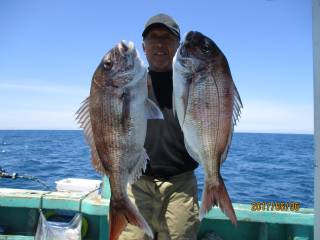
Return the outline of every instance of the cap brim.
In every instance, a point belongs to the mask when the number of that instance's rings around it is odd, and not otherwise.
[[[175,36],[179,39],[180,39],[180,36],[178,32],[176,32],[176,31],[165,24],[161,23],[154,23],[152,24],[151,24],[147,27],[145,29],[142,34],[142,37],[145,38],[147,34],[152,28],[157,27],[163,27],[165,28]]]

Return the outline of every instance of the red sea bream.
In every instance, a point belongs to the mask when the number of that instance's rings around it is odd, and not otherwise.
[[[221,174],[220,169],[221,165],[226,158],[231,141],[233,132],[233,128],[240,114],[240,109],[242,105],[238,92],[233,81],[227,60],[223,53],[213,41],[199,32],[189,32],[176,53],[173,63],[173,102],[176,113],[185,138],[185,145],[189,154],[203,166],[205,175],[202,204],[200,211],[200,220],[213,206],[218,205],[234,224],[237,222],[235,213]]]
[[[110,240],[116,240],[128,223],[138,226],[146,232],[149,236],[153,236],[152,231],[147,223],[136,207],[131,203],[127,195],[127,183],[135,181],[141,174],[146,165],[148,158],[144,148],[144,144],[146,133],[147,119],[152,118],[163,118],[162,113],[152,101],[147,98],[147,71],[139,57],[137,52],[132,43],[126,44],[123,40],[109,51],[103,58],[96,70],[93,76],[91,86],[90,95],[85,101],[77,113],[77,117],[81,126],[84,130],[84,134],[91,150],[92,163],[99,172],[106,174],[109,178],[111,189],[110,210],[109,214]]]

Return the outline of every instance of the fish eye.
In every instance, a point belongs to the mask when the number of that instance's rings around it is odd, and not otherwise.
[[[111,60],[109,59],[105,61],[103,67],[104,65],[104,68],[108,70],[112,68],[113,64]]]
[[[210,50],[209,46],[203,45],[205,46],[201,47],[201,49],[200,49],[203,54],[207,54],[211,51]]]

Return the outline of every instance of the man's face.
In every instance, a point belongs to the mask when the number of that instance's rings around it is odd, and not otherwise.
[[[164,27],[155,27],[151,28],[145,37],[143,43],[143,49],[146,55],[149,65],[149,69],[153,71],[160,72],[164,72],[172,70],[172,61],[176,51],[179,45],[179,41],[177,37]]]

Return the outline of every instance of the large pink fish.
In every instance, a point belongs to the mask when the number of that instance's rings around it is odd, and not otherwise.
[[[191,31],[187,34],[183,42],[177,51],[173,63],[173,101],[175,110],[185,138],[185,145],[189,154],[203,166],[205,177],[200,216],[201,220],[204,216],[213,206],[218,205],[225,214],[231,219],[232,223],[236,224],[237,220],[233,207],[223,180],[221,176],[220,168],[222,163],[226,159],[233,132],[233,128],[239,116],[242,105],[240,97],[232,79],[227,60],[222,52],[212,40],[200,33]]]
[[[90,95],[84,102],[84,103],[77,113],[79,121],[84,130],[84,134],[91,149],[92,161],[95,168],[100,172],[109,176],[111,192],[109,219],[110,225],[110,240],[116,240],[128,223],[138,226],[146,232],[149,236],[153,236],[152,231],[143,217],[138,210],[130,201],[127,195],[127,182],[132,182],[138,178],[145,167],[148,157],[143,146],[145,141],[147,121],[148,118],[163,118],[162,113],[152,101],[147,98],[147,71],[139,57],[132,43],[120,42],[105,55],[96,70],[93,76],[91,86]]]

